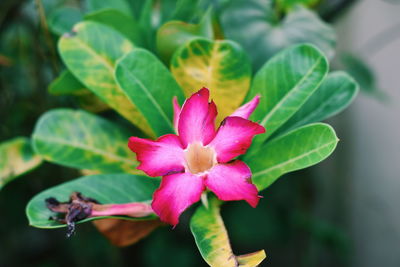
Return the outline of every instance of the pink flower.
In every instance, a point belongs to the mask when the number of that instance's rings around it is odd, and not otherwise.
[[[241,107],[230,116],[224,119],[216,132],[215,121],[217,114],[217,109],[214,102],[209,103],[209,92],[208,88],[203,88],[186,100],[181,109],[175,98],[174,102],[174,125],[178,135],[170,134],[165,135],[154,141],[135,137],[131,137],[128,144],[131,150],[137,154],[137,159],[140,163],[138,169],[153,177],[163,176],[160,187],[156,190],[153,196],[152,208],[162,221],[174,225],[178,224],[180,214],[191,205],[200,200],[202,193],[207,189],[211,190],[222,201],[245,200],[254,208],[258,204],[259,198],[257,188],[251,182],[251,171],[245,163],[239,160],[232,160],[238,156],[244,154],[251,144],[253,136],[266,132],[264,127],[247,119],[259,103],[259,96]]]

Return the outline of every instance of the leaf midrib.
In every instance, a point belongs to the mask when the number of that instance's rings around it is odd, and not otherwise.
[[[267,169],[257,172],[253,174],[253,178],[267,173],[281,167],[294,162],[303,158],[315,152],[333,144],[337,142],[337,140],[335,140],[318,147],[300,155],[283,162],[277,165],[275,165]]]
[[[289,98],[298,91],[299,88],[304,82],[314,71],[317,65],[321,62],[322,58],[323,57],[319,57],[318,59],[307,72],[295,85],[273,108],[270,112],[267,113],[267,114],[261,122],[260,124],[264,126],[265,126],[268,120],[274,115],[276,111],[280,109],[280,108],[286,101]]]
[[[311,123],[311,121],[309,121],[309,118],[311,118],[315,116],[315,114],[321,113],[321,109],[322,110],[331,103],[332,99],[334,99],[337,95],[338,92],[341,93],[340,90],[346,86],[346,85],[344,82],[336,91],[319,106],[315,109],[314,109],[305,116],[290,128],[292,129],[296,128],[306,123]],[[318,121],[321,121],[325,119],[324,117],[323,119],[319,119]],[[340,109],[339,109],[334,112],[340,112]],[[327,114],[330,116],[330,113]],[[293,115],[296,116],[296,114]]]
[[[116,91],[123,94],[131,105],[131,110],[135,111],[136,109],[137,111],[137,106],[133,103],[131,102],[129,97],[126,93],[118,84],[113,76],[115,64],[110,62],[104,57],[101,56],[97,51],[93,49],[86,43],[81,39],[79,38],[74,39],[80,44],[82,45],[85,51],[86,51],[95,57],[99,59],[99,61],[103,62],[103,65],[108,69],[110,76],[114,82],[112,85],[113,85]],[[89,86],[87,87],[102,99],[108,104],[125,117],[131,121],[126,115],[127,113],[126,111],[118,109],[119,104],[112,101],[110,101],[106,100],[109,99],[102,94],[99,94],[97,90],[91,90]],[[146,128],[138,127],[141,129],[145,132],[147,133],[149,132],[144,129]],[[139,111],[139,116],[144,117]],[[148,125],[148,123],[144,118],[144,122]],[[131,122],[136,123],[136,120]],[[82,83],[86,84],[85,82]]]
[[[75,145],[71,145],[71,143],[60,141],[62,140],[49,138],[43,139],[41,138],[33,135],[33,139],[43,142],[56,144],[63,145],[70,147],[79,148],[83,150],[84,150],[102,155],[106,157],[112,158],[126,163],[133,164],[137,165],[137,163],[138,162],[129,160],[130,159],[123,158],[114,154],[111,154],[95,148],[80,144],[72,143]]]
[[[159,112],[163,118],[167,123],[170,128],[173,129],[173,127],[172,123],[169,119],[167,115],[158,103],[154,98],[152,94],[147,90],[147,87],[128,70],[127,72],[129,76],[129,77],[133,78],[142,90],[148,97],[148,98],[153,104]],[[125,68],[124,66],[121,67]]]

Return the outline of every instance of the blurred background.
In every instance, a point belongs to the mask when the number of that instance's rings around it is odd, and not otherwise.
[[[353,75],[364,89],[348,109],[330,121],[341,140],[333,155],[315,167],[287,175],[280,179],[263,193],[264,198],[257,209],[249,209],[245,203],[227,203],[222,212],[231,238],[233,248],[239,255],[264,248],[268,255],[262,266],[346,266],[363,267],[376,266],[395,267],[400,266],[400,214],[398,204],[400,200],[400,144],[399,138],[400,89],[400,0],[366,0],[346,1],[324,1],[318,11],[327,22],[332,23],[337,33],[337,55],[331,64],[338,69],[345,69]],[[187,223],[191,210],[186,212],[181,223],[173,231],[168,227],[159,228],[147,238],[134,245],[124,248],[117,248],[111,245],[90,223],[79,225],[77,234],[68,240],[65,236],[65,229],[45,230],[29,227],[25,214],[25,206],[31,197],[45,189],[79,176],[76,171],[51,164],[46,164],[3,188],[0,193],[0,266],[206,266],[197,249]],[[40,15],[41,1],[1,0],[0,5],[0,142],[16,136],[30,136],[37,118],[47,110],[57,106],[77,107],[76,101],[68,96],[59,97],[47,94],[47,87],[59,71],[54,39],[43,28],[43,19]],[[55,1],[42,1],[50,7]]]

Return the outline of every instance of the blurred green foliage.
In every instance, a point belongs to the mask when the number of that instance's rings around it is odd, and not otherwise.
[[[146,239],[133,246],[121,249],[115,248],[89,224],[82,225],[79,229],[77,235],[70,239],[65,239],[65,230],[48,231],[27,227],[24,211],[26,204],[32,196],[45,189],[79,176],[76,171],[46,163],[44,167],[35,170],[31,173],[7,186],[0,194],[0,209],[3,218],[0,230],[0,266],[95,266],[99,265],[120,266],[204,266],[187,225],[192,209],[185,214],[181,224],[172,231],[166,227],[158,229]],[[80,107],[79,101],[73,96],[53,96],[47,93],[47,88],[51,81],[60,74],[63,67],[56,53],[56,39],[82,17],[82,10],[101,10],[103,1],[30,1],[2,0],[0,4],[0,95],[0,140],[6,140],[17,135],[30,136],[38,117],[46,111],[54,107]],[[322,260],[325,266],[342,266],[347,262],[350,250],[350,242],[342,231],[331,223],[312,217],[312,205],[316,200],[313,193],[316,189],[312,183],[312,171],[306,170],[287,176],[296,176],[296,179],[281,179],[274,186],[263,193],[265,199],[257,210],[250,209],[243,203],[228,203],[222,212],[235,250],[241,254],[251,252],[254,247],[265,248],[269,257],[266,262],[272,266],[311,266],[318,266]],[[161,7],[159,24],[169,18],[188,20],[187,14],[196,13],[197,6],[184,5],[185,0],[177,1],[183,6],[171,14],[169,6],[175,5],[174,1],[170,0]],[[145,10],[152,2],[130,0],[128,6],[143,25],[151,22],[149,16],[140,18],[140,10]],[[120,1],[114,1],[115,7],[125,13],[127,7]],[[145,42],[155,44],[154,40],[155,36],[149,34]],[[103,114],[108,118],[116,118],[115,113],[107,111]],[[227,1],[213,1],[217,9]],[[60,24],[57,21],[60,15],[69,17]],[[200,5],[206,6],[205,1],[200,1]],[[105,20],[91,17],[91,20]],[[147,48],[155,50],[150,44]],[[190,10],[184,9],[189,6]]]

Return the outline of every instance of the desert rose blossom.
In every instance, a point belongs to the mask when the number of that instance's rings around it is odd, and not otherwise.
[[[129,138],[129,148],[135,153],[140,164],[137,168],[143,171],[148,175],[153,177],[162,176],[161,186],[154,192],[152,207],[161,220],[172,225],[178,224],[180,214],[191,205],[200,200],[202,193],[207,189],[211,191],[222,201],[245,200],[253,207],[257,206],[259,199],[257,187],[251,182],[251,171],[245,163],[234,158],[245,153],[251,144],[253,137],[257,134],[265,133],[264,127],[247,119],[259,103],[259,95],[222,121],[217,131],[215,127],[215,121],[217,114],[217,108],[213,101],[209,102],[209,92],[208,88],[203,88],[187,99],[181,108],[175,98],[173,102],[174,108],[174,126],[178,135],[172,134],[166,134],[155,141],[134,137]]]

